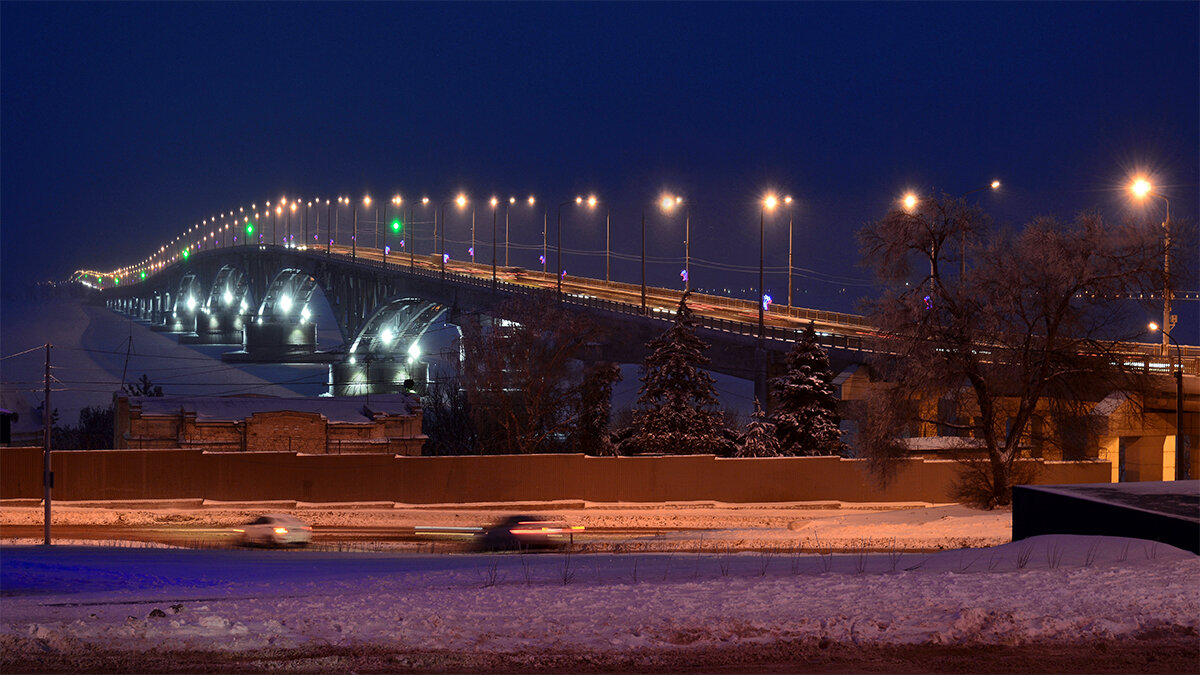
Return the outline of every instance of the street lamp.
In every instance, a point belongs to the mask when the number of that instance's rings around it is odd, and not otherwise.
[[[1155,191],[1153,186],[1147,179],[1140,177],[1131,182],[1130,190],[1137,199],[1142,200],[1149,196],[1153,196],[1163,200],[1165,204],[1165,219],[1162,224],[1164,235],[1164,258],[1163,317],[1162,321],[1163,339],[1161,350],[1163,356],[1169,355],[1169,331],[1174,329],[1177,317],[1171,314],[1172,292],[1170,282],[1171,245],[1169,199]]]
[[[290,212],[287,217],[287,225],[288,239],[287,246],[294,247],[294,236],[291,232],[291,214],[295,214],[297,207],[297,203],[293,200],[290,205]]]
[[[789,235],[788,242],[788,260],[787,283],[788,288],[787,295],[787,304],[789,308],[793,307],[793,286],[792,282],[793,268],[793,212],[790,208],[793,202],[793,198],[789,195],[783,198],[784,204],[789,207],[789,222],[788,229]]]
[[[441,277],[445,279],[445,264],[446,260],[445,247],[445,241],[447,225],[445,219],[445,207],[452,202],[448,200],[441,203],[440,210],[442,223],[441,236],[441,252],[440,265]],[[464,208],[468,202],[466,195],[461,193],[452,201],[460,210]],[[435,239],[437,230],[435,220]]]
[[[1173,373],[1176,381],[1176,421],[1175,446],[1176,480],[1190,480],[1190,453],[1188,449],[1180,440],[1184,433],[1183,420],[1183,369],[1181,348],[1168,329],[1161,329],[1165,340],[1175,344],[1177,359],[1177,366]],[[1160,330],[1159,326],[1153,322],[1147,326],[1151,331]]]
[[[386,269],[386,267],[389,250],[387,243],[388,228],[398,235],[402,232],[403,226],[400,208],[403,203],[402,197],[398,194],[392,198],[391,202],[396,209],[396,216],[391,222],[387,222],[387,207],[385,203],[384,208],[384,218],[382,260]]]
[[[961,234],[960,269],[960,277],[965,280],[966,270],[966,257],[965,253],[966,237],[966,229],[964,228]],[[990,189],[994,191],[1001,187],[1001,180],[995,179],[990,184],[967,192],[959,197],[960,200],[972,194]]]
[[[764,265],[765,219],[765,212],[774,212],[779,203],[779,199],[773,194],[767,194],[762,201],[760,212],[760,256],[758,290],[758,342],[761,349],[764,339],[764,316],[765,308]]]
[[[585,200],[582,196],[578,196],[573,200],[565,201],[558,206],[557,221],[557,245],[556,262],[557,290],[560,302],[562,291],[562,282],[565,271],[562,266],[562,236],[561,215],[562,207],[572,203],[573,202],[578,205],[586,204],[589,208],[594,209],[598,202],[597,198],[593,195],[589,195]]]
[[[510,218],[509,214],[511,206],[515,205],[517,201],[516,196],[510,196],[506,209],[505,232],[505,266],[509,267],[509,251],[510,237],[509,228]],[[536,200],[534,196],[530,195],[527,200],[528,205],[532,208],[536,205]]]
[[[498,205],[499,201],[497,197],[493,196],[490,201],[493,213],[492,262],[492,280],[493,292],[495,292],[497,285],[497,270],[496,266],[497,254],[497,219]]]
[[[690,291],[690,200],[685,205],[685,266],[683,275],[684,287],[685,292]],[[665,193],[660,199],[659,206],[663,212],[669,214],[677,207],[685,203],[681,196],[673,196]]]

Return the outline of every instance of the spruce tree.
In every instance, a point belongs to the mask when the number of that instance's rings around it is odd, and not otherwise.
[[[780,455],[779,444],[775,436],[775,425],[767,418],[756,397],[754,412],[736,452],[735,457],[772,457]]]
[[[777,403],[771,415],[782,454],[789,455],[829,455],[842,453],[847,448],[841,439],[840,418],[837,408],[838,402],[832,382],[834,378],[826,351],[817,341],[814,328],[811,323],[786,357],[787,373],[770,381],[771,391]]]
[[[695,335],[696,325],[685,295],[681,298],[672,327],[647,345],[651,352],[644,362],[637,408],[633,412],[632,433],[624,445],[623,451],[676,454],[729,454],[735,449],[723,433],[723,421],[712,376],[698,367],[710,361],[703,353],[709,346]]]

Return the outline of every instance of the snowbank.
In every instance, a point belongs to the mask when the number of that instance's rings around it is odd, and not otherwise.
[[[590,652],[611,654],[646,648],[693,649],[721,646],[825,641],[853,645],[968,645],[1075,644],[1086,640],[1135,638],[1149,634],[1196,636],[1200,615],[1200,557],[1143,540],[1050,535],[987,549],[967,549],[929,554],[904,553],[821,555],[726,553],[715,547],[695,555],[473,555],[447,556],[256,551],[10,547],[3,550],[0,644],[9,656],[34,650],[71,654],[102,648],[121,651],[219,650],[238,652],[310,646],[385,646],[390,649],[448,649],[468,654]]]

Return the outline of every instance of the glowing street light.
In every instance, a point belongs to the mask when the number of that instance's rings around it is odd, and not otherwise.
[[[1177,317],[1171,313],[1172,290],[1170,280],[1171,247],[1170,224],[1170,210],[1169,200],[1161,194],[1155,191],[1149,180],[1143,177],[1137,177],[1131,184],[1129,188],[1134,197],[1141,201],[1151,196],[1162,199],[1165,205],[1165,218],[1162,224],[1164,235],[1164,262],[1163,315],[1162,324],[1163,338],[1161,352],[1163,356],[1169,356],[1169,331],[1174,329]]]
[[[562,207],[570,204],[571,200],[562,202],[558,207],[557,220],[557,245],[556,261],[557,291],[559,300],[561,301],[562,287],[562,282],[565,272],[562,266],[562,234],[561,217]],[[587,207],[594,209],[598,202],[597,198],[593,195],[589,195],[586,200]],[[577,196],[574,200],[575,205],[584,205],[585,199],[581,196]]]
[[[901,201],[902,206],[904,210],[910,213],[914,211],[919,201],[917,197],[914,193],[910,192],[904,195]]]
[[[765,329],[764,318],[764,299],[766,295],[764,285],[764,253],[765,231],[765,212],[774,212],[778,206],[780,200],[773,194],[769,194],[764,197],[760,211],[760,256],[758,294],[758,336],[759,348],[763,345]]]
[[[442,278],[445,279],[445,266],[448,256],[445,251],[446,224],[445,215],[445,208],[448,204],[453,203],[461,210],[465,208],[468,203],[468,198],[464,193],[460,193],[451,201],[445,201],[441,203],[440,208],[442,227],[441,232],[440,269]],[[437,225],[435,220],[435,228],[434,232],[435,240],[437,239]]]
[[[691,202],[687,201],[685,212],[685,267],[683,273],[684,288],[685,292],[690,290],[690,209]],[[676,207],[684,206],[684,200],[682,196],[676,196],[665,194],[660,198],[659,205],[661,210],[669,215]]]

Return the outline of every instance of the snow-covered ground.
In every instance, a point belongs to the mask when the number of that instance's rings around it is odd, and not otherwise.
[[[897,553],[820,555],[725,553],[715,547],[694,553],[660,554],[430,555],[285,551],[5,547],[0,558],[3,588],[0,645],[8,662],[29,665],[41,654],[85,655],[100,649],[119,654],[202,651],[252,654],[309,647],[411,651],[446,650],[482,664],[499,653],[533,669],[555,663],[556,654],[606,656],[625,653],[670,653],[778,644],[845,645],[868,648],[884,645],[1071,645],[1089,641],[1172,637],[1195,643],[1200,615],[1200,557],[1142,539],[1047,535],[985,549],[965,549],[928,554]]]
[[[657,553],[441,554],[374,552],[285,551],[6,545],[0,548],[0,644],[5,670],[73,668],[70,663],[91,663],[94,669],[188,669],[178,661],[226,664],[228,670],[477,670],[714,668],[756,655],[759,670],[795,669],[815,655],[842,655],[825,665],[836,670],[910,670],[933,650],[1000,649],[1032,661],[1000,661],[1010,669],[1095,669],[1111,664],[1095,645],[1150,659],[1168,671],[1200,666],[1200,557],[1150,540],[1059,535],[1009,543],[1010,513],[977,511],[956,505],[817,503],[801,504],[611,504],[556,502],[523,505],[259,504],[163,502],[56,505],[54,525],[144,525],[230,527],[263,510],[286,510],[322,527],[481,524],[512,510],[552,514],[592,528],[688,528],[628,539],[621,550],[638,551],[637,542],[652,542]],[[0,526],[39,524],[41,509],[9,504],[0,509]],[[916,650],[900,662],[872,662],[881,651]],[[1117,670],[1156,669],[1118,659]]]

